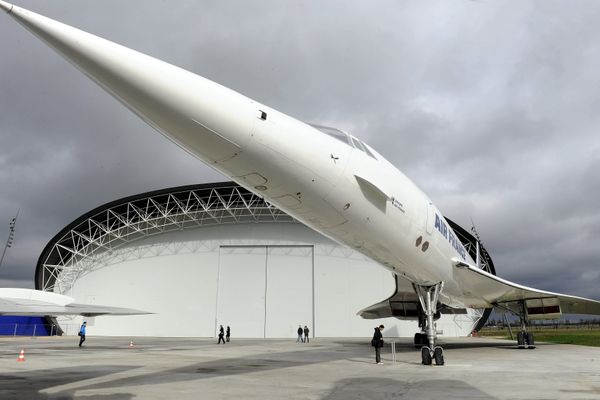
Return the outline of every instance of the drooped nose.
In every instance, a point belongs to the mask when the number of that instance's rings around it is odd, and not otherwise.
[[[4,1],[0,0],[0,8],[5,11],[8,12],[10,12],[13,6],[13,5]]]
[[[227,159],[241,151],[249,141],[256,111],[251,100],[242,95],[183,69],[67,25],[0,0],[0,6],[11,16],[61,55],[104,89],[154,128],[185,149],[207,162],[212,163]]]

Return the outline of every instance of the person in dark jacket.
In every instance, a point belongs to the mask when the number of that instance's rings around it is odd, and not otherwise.
[[[371,343],[374,348],[375,346],[376,363],[379,364],[383,364],[381,361],[381,349],[383,346],[383,337],[381,332],[384,328],[384,325],[380,325],[380,326],[375,328],[375,331]]]
[[[297,330],[298,337],[297,338],[297,342],[302,341],[300,342],[304,342],[303,335],[303,330],[301,326],[300,324]]]
[[[309,342],[309,328],[305,325],[303,330],[304,334],[304,342],[307,343]]]
[[[225,344],[224,333],[224,329],[222,325],[220,325],[218,345],[219,343],[220,345],[221,341]]]
[[[84,321],[80,328],[78,335],[80,336],[79,347],[82,347],[83,342],[86,340],[86,327],[87,323],[88,322]]]
[[[227,326],[226,331],[226,342],[229,342],[230,341],[230,337],[231,333],[230,330],[230,326]]]

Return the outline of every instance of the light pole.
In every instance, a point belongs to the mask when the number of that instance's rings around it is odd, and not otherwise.
[[[16,223],[19,213],[20,210],[18,210],[16,216],[10,221],[9,226],[10,228],[9,235],[3,250],[2,255],[0,258],[0,268],[1,266],[6,253],[7,249],[11,247],[14,242],[14,236]]]

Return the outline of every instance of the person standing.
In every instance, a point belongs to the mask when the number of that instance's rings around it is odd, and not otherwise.
[[[303,330],[304,334],[304,342],[307,343],[309,342],[309,328],[305,325]]]
[[[227,326],[226,331],[226,342],[230,342],[230,326]]]
[[[303,330],[300,324],[297,331],[298,336],[297,338],[297,342],[302,341],[300,342],[304,342],[303,337]]]
[[[224,329],[222,325],[220,325],[220,328],[218,338],[219,336],[218,344],[222,343],[221,342],[222,340],[223,344],[225,344],[224,333]]]
[[[84,321],[80,328],[79,333],[78,331],[78,336],[80,336],[79,345],[79,347],[82,347],[83,342],[86,340],[86,327],[87,323],[88,322]]]
[[[374,348],[375,346],[376,363],[381,365],[384,362],[381,362],[381,347],[382,349],[384,343],[383,338],[381,331],[384,329],[384,325],[380,325],[380,326],[375,328],[375,331],[371,343]]]

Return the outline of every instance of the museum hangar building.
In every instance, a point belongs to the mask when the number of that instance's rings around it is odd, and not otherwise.
[[[216,337],[219,325],[231,326],[232,338],[295,338],[298,325],[310,327],[310,337],[364,337],[372,335],[373,327],[382,323],[386,326],[384,336],[411,336],[419,330],[415,320],[403,320],[395,317],[362,319],[357,312],[391,297],[390,306],[397,289],[411,290],[410,282],[403,282],[378,264],[359,253],[336,243],[300,223],[262,198],[231,182],[223,182],[171,188],[123,198],[101,206],[83,215],[61,230],[46,246],[39,258],[35,275],[35,288],[73,296],[80,302],[138,309],[153,313],[148,315],[87,317],[90,335],[133,336],[167,336]],[[485,322],[488,311],[468,309],[459,314],[443,314],[437,323],[444,336],[465,336]],[[83,317],[52,319],[64,334],[76,334]],[[475,237],[449,220],[468,250],[474,248]],[[485,262],[493,272],[493,265],[486,252]],[[392,310],[393,315],[406,315]]]

